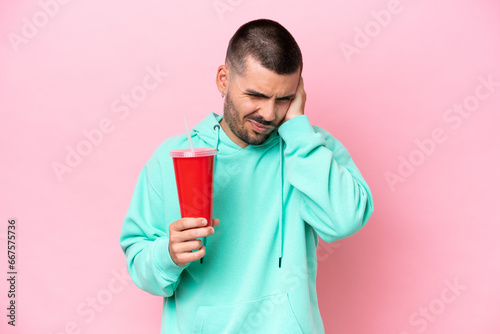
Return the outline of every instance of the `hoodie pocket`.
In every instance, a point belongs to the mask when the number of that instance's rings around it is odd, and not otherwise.
[[[287,293],[266,296],[233,304],[218,306],[203,306],[199,308],[196,314],[193,333],[198,334],[241,334],[280,333],[301,334],[303,333],[295,317],[291,307]]]

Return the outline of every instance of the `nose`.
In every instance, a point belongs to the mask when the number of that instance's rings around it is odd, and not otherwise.
[[[262,106],[259,113],[266,121],[271,122],[276,118],[276,107],[274,99],[270,98]]]

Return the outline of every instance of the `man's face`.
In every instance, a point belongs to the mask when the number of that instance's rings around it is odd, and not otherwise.
[[[296,93],[300,76],[300,70],[290,75],[279,75],[263,67],[252,58],[248,57],[244,74],[238,75],[233,71],[228,77],[226,96],[224,104],[224,115],[221,124],[227,135],[237,144],[242,147],[249,145],[259,145],[265,142],[273,130],[279,126],[287,113],[290,104]]]

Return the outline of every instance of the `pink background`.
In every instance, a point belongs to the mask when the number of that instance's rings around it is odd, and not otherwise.
[[[500,333],[500,267],[498,171],[499,161],[500,86],[480,87],[482,78],[500,82],[500,6],[497,1],[431,0],[279,1],[208,0],[204,1],[82,1],[28,0],[0,2],[0,144],[1,150],[0,197],[1,220],[0,229],[0,333],[159,333],[162,299],[139,290],[123,273],[126,261],[117,240],[139,171],[157,146],[168,137],[182,132],[182,113],[193,126],[210,112],[222,113],[222,100],[215,86],[216,67],[223,63],[227,42],[239,25],[262,16],[277,20],[290,30],[301,46],[305,62],[304,77],[307,96],[306,112],[314,124],[324,127],[345,144],[374,193],[375,212],[365,228],[355,236],[321,248],[318,281],[319,302],[327,333],[411,334],[416,333]],[[18,248],[17,327],[7,326],[6,237],[7,219],[17,217]],[[52,164],[65,164],[67,150],[79,147],[86,155],[58,179]],[[140,87],[150,68],[166,72],[150,91]],[[84,131],[96,131],[102,122],[108,123],[102,138],[96,135],[93,146],[86,145]],[[120,96],[133,93],[136,102],[126,115]],[[448,109],[464,103],[473,111],[462,116]],[[399,167],[401,174],[391,187],[387,174],[397,175]],[[349,55],[340,50],[348,45],[357,50]],[[379,11],[389,8],[393,11],[390,18]],[[367,29],[369,35],[362,37],[359,31]]]

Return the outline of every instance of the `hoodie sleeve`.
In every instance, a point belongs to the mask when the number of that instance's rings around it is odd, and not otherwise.
[[[370,189],[344,146],[330,134],[326,131],[319,127],[313,127],[305,114],[291,119],[281,125],[279,129],[279,133],[287,145],[284,153],[286,173],[286,177],[290,184],[301,192],[302,199],[299,211],[302,219],[314,228],[320,237],[327,242],[332,242],[349,236],[355,233],[363,227],[373,212],[373,201]]]
[[[149,161],[141,172],[135,188],[129,208],[123,223],[120,239],[120,244],[126,256],[127,268],[133,282],[140,288],[152,294],[167,297],[171,296],[179,283],[181,271],[185,268],[176,265],[170,257],[168,246],[169,241],[167,224],[165,220],[163,198],[161,194],[161,170],[158,162]],[[159,182],[151,182],[156,178]]]

